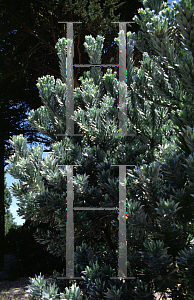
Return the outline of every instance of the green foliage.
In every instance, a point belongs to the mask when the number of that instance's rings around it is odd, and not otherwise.
[[[63,299],[82,300],[82,296],[80,294],[80,290],[79,285],[77,288],[76,286],[76,282],[74,285],[73,283],[70,289],[66,288],[65,291],[66,289],[66,293],[61,295],[64,296],[62,297],[66,297]]]
[[[14,223],[14,218],[12,214],[9,210],[9,208],[12,202],[11,194],[8,188],[7,189],[7,185],[5,181],[5,174],[4,176],[4,190],[5,206],[5,217],[4,215],[5,223],[5,236],[8,233],[11,228],[17,228],[17,226],[15,222]]]
[[[73,176],[74,186],[74,207],[118,207],[119,189],[119,171],[114,165],[131,165],[135,168],[127,170],[126,191],[127,266],[127,276],[132,278],[124,281],[109,279],[118,275],[118,211],[74,211],[75,275],[84,279],[79,288],[74,285],[61,296],[76,299],[109,299],[154,299],[154,292],[168,293],[172,297],[176,298],[182,293],[182,299],[191,299],[193,291],[193,248],[191,244],[194,237],[193,216],[194,197],[193,156],[193,93],[191,80],[183,80],[182,71],[189,73],[189,69],[192,64],[193,54],[186,46],[192,47],[192,42],[182,43],[180,36],[186,34],[181,31],[180,20],[183,13],[177,4],[174,8],[169,8],[167,3],[159,1],[143,1],[145,9],[139,11],[140,19],[135,15],[134,20],[142,27],[138,34],[127,33],[127,84],[119,81],[110,68],[103,77],[99,67],[94,67],[80,78],[81,86],[74,90],[75,110],[74,117],[75,133],[83,133],[83,139],[75,136],[58,138],[55,134],[66,133],[66,115],[65,102],[67,82],[66,77],[69,65],[66,59],[69,50],[67,46],[70,41],[64,38],[59,40],[57,46],[62,77],[62,81],[50,76],[39,78],[38,87],[44,106],[35,112],[31,112],[29,120],[38,130],[43,131],[53,139],[52,154],[42,160],[40,148],[34,148],[31,152],[27,150],[26,141],[22,136],[11,138],[16,152],[10,158],[10,172],[20,179],[20,183],[14,183],[13,188],[14,195],[20,199],[20,215],[37,225],[36,240],[46,245],[48,250],[62,259],[66,259],[66,196],[67,174],[63,165],[76,165]],[[86,36],[84,45],[90,59],[90,63],[100,64],[104,38],[98,35],[95,40],[92,36]],[[126,90],[128,136],[121,136],[119,125],[119,89]],[[134,67],[132,55],[135,46],[141,50],[143,55],[140,68]],[[52,287],[42,287],[45,283],[41,276],[33,284],[39,286],[37,293],[50,293]],[[191,35],[190,27],[193,20],[186,9],[187,22],[181,18]],[[125,39],[121,30],[115,43],[123,45]],[[189,2],[181,1],[183,8],[190,8]],[[56,279],[57,285],[64,291],[64,286]],[[189,67],[183,67],[186,61]],[[57,292],[53,286],[53,293]]]
[[[28,288],[27,292],[30,294],[29,297],[31,300],[40,299],[56,299],[56,297],[58,294],[58,288],[55,287],[55,283],[48,285],[47,281],[44,279],[44,275],[42,276],[41,277],[41,272],[39,276],[36,276],[35,274],[35,278],[30,278],[31,283],[28,287]]]
[[[8,234],[9,230],[12,228],[17,228],[17,225],[15,221],[14,223],[14,218],[12,214],[9,210],[6,210],[5,215],[5,235]]]
[[[184,274],[184,279],[185,285],[189,287],[191,289],[192,295],[194,291],[194,247],[190,247],[190,249],[187,249],[181,250],[177,258],[177,263],[180,267],[180,269]]]
[[[41,276],[41,272],[39,276],[36,276],[35,274],[35,278],[30,278],[30,284],[28,287],[27,293],[29,293],[29,299],[34,300],[48,299],[49,300],[54,299],[69,300],[67,299],[78,300],[82,300],[82,296],[80,294],[80,288],[76,287],[76,283],[72,285],[70,289],[69,290],[66,286],[65,293],[59,293],[59,289],[56,287],[55,283],[50,282],[49,286],[47,282],[44,278],[44,274],[43,276]]]

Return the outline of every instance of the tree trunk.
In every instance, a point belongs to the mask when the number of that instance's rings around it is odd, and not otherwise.
[[[5,238],[4,239],[5,230],[4,217],[5,213],[4,202],[4,130],[4,124],[4,115],[1,106],[0,113],[0,123],[1,127],[0,130],[0,269],[2,269],[4,260]]]

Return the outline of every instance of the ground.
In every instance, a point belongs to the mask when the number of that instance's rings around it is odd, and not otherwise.
[[[13,281],[6,280],[0,281],[0,300],[13,300],[11,299],[24,300],[29,299],[28,296],[27,292],[26,294],[27,286],[30,284],[29,277],[23,277]],[[45,275],[45,280],[46,278],[48,282],[48,284],[52,277]]]
[[[21,300],[28,299],[28,297],[25,291],[26,291],[27,288],[25,287],[30,283],[29,281],[29,277],[24,277],[15,281],[3,280],[5,281],[0,281],[0,299],[4,300],[12,299],[16,299]]]

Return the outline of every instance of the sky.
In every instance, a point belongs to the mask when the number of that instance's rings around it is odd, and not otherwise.
[[[10,206],[10,210],[13,215],[14,218],[14,222],[18,223],[16,224],[18,225],[22,225],[25,221],[25,220],[18,216],[17,211],[18,207],[17,204],[17,200],[12,194],[12,205]],[[8,187],[11,186],[14,181],[18,181],[12,177],[9,173],[6,173],[6,182]],[[50,154],[46,153],[43,153],[43,157],[45,157],[45,156]],[[167,2],[170,3],[172,6],[172,2],[174,1],[170,0]],[[176,2],[178,2],[177,0]]]

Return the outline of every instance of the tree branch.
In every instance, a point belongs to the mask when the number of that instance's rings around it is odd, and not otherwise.
[[[57,42],[56,41],[56,37],[55,36],[53,23],[52,12],[50,14],[51,28],[53,38],[54,44],[55,46]]]

